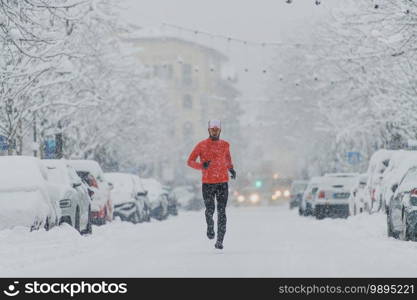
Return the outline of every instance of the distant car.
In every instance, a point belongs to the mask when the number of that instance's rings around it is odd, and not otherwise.
[[[289,192],[290,202],[289,200],[290,209],[294,208],[299,206],[304,192],[307,187],[308,183],[308,181],[302,180],[294,180],[292,184]]]
[[[77,174],[74,168],[70,166],[66,160],[61,160],[47,159],[41,161],[45,166],[48,173],[48,177],[50,182],[55,184],[58,204],[61,210],[61,215],[59,223],[67,223],[74,227],[79,232],[82,234],[88,234],[92,233],[91,214],[91,200],[89,195],[87,186],[83,183],[81,179]]]
[[[48,230],[59,223],[60,212],[57,203],[54,199],[55,193],[53,184],[48,179],[48,174],[44,166],[39,159],[33,157],[21,156],[0,156],[0,229],[11,228],[17,226],[24,226],[30,228],[30,230],[36,230],[42,227]]]
[[[123,221],[128,221],[134,223],[134,224],[148,220],[147,212],[145,208],[146,205],[143,197],[138,194],[142,191],[138,191],[134,180],[135,175],[124,173],[104,173],[107,180],[112,186],[111,194],[114,206],[114,217],[119,217]]]
[[[363,212],[368,211],[366,206],[367,204],[365,201],[365,197],[367,177],[367,173],[363,173],[365,174],[360,174],[357,178],[350,193],[349,200],[349,209],[350,215],[356,215]]]
[[[165,220],[168,216],[168,200],[165,192],[161,183],[157,180],[153,178],[142,178],[142,182],[144,187],[147,192],[148,190],[148,195],[150,202],[151,210],[151,217],[152,217],[158,220]]]
[[[388,206],[387,217],[387,232],[388,236],[398,238],[405,240],[417,240],[417,167],[413,167],[408,170],[398,186],[393,186],[394,195]]]
[[[113,220],[113,204],[111,199],[110,186],[106,180],[103,172],[100,166],[96,161],[90,160],[68,160],[68,163],[76,170],[78,175],[89,185],[90,195],[92,199],[91,206],[91,217],[93,224],[102,225]]]
[[[144,202],[145,221],[148,222],[151,220],[151,204],[150,200],[148,196],[148,192],[145,188],[143,184],[142,180],[139,176],[135,175],[134,174],[133,178],[137,194],[137,198],[141,198],[139,199]]]
[[[313,202],[313,208],[314,214],[317,219],[321,219],[327,217],[338,217],[347,218],[349,215],[349,199],[351,191],[359,174],[355,173],[333,173],[331,174],[325,174],[317,185],[318,189]]]
[[[318,190],[318,184],[322,178],[323,177],[312,177],[308,183],[308,184],[304,192],[299,205],[299,215],[304,216],[306,216],[313,215],[313,200]]]
[[[168,204],[168,213],[175,216],[178,215],[178,210],[177,208],[178,204],[178,200],[176,195],[172,188],[172,187],[165,185],[163,188],[165,192],[167,198]]]
[[[236,191],[232,197],[232,204],[236,206],[259,206],[268,202],[270,197],[270,194],[265,192],[261,189],[254,187],[246,187]]]
[[[269,188],[269,197],[267,197],[268,201],[266,203],[270,205],[279,205],[289,200],[291,194],[290,190],[291,188],[292,180],[288,178],[278,178],[274,179],[264,180],[264,187],[262,187],[262,190],[266,190],[264,191],[267,192]]]

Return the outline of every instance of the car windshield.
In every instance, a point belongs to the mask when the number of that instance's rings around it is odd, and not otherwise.
[[[405,191],[409,191],[412,189],[417,187],[417,169],[415,169],[407,173],[400,185],[399,191],[403,192]]]

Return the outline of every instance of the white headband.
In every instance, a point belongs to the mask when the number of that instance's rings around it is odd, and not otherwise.
[[[221,128],[221,124],[220,120],[210,120],[208,123],[208,128],[213,128],[218,127],[216,128]]]

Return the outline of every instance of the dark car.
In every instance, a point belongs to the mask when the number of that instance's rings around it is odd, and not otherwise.
[[[417,167],[411,167],[406,173],[398,185],[393,186],[394,195],[387,206],[387,230],[388,236],[398,238],[405,240],[411,240],[415,241],[417,238]]]

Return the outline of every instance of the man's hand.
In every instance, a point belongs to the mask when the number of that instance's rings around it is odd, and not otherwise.
[[[236,179],[236,171],[232,168],[230,169],[229,170],[230,174],[231,172],[231,177],[232,179]]]
[[[209,166],[211,161],[207,161],[203,162],[203,169],[207,169]]]

